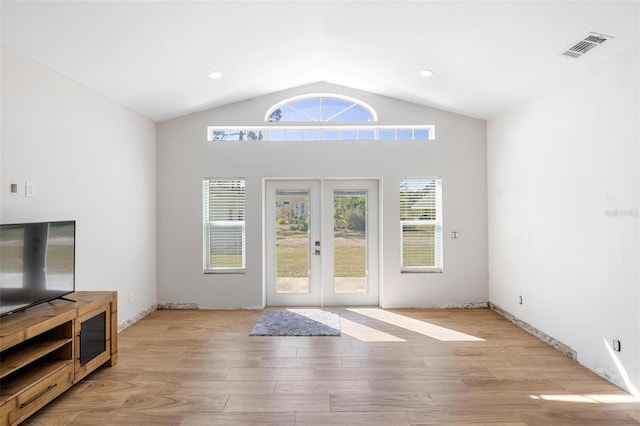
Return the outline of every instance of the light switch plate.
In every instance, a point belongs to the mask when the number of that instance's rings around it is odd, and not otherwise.
[[[25,185],[25,196],[28,197],[34,197],[36,194],[35,184],[31,182],[26,182]]]

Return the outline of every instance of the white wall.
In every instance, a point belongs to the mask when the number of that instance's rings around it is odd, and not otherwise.
[[[396,100],[319,83],[163,122],[157,124],[158,217],[158,302],[195,303],[202,307],[231,308],[263,306],[262,178],[287,177],[362,177],[382,179],[383,216],[383,281],[382,302],[385,307],[428,307],[488,300],[487,275],[486,157],[485,122]],[[268,107],[290,96],[320,92],[338,93],[363,100],[377,110],[381,124],[435,124],[437,140],[430,142],[261,142],[211,143],[206,141],[206,128],[210,125],[261,125]],[[247,193],[247,269],[245,275],[215,275],[202,273],[202,177],[245,177]],[[400,274],[399,181],[405,176],[442,176],[444,192],[444,274]],[[448,237],[453,230],[460,232],[460,239],[454,241]]]
[[[117,290],[119,299],[119,324],[156,304],[155,171],[155,124],[10,49],[2,47],[1,169],[0,196],[1,201],[0,218],[2,223],[75,219],[77,223],[76,260],[76,290]],[[27,180],[36,184],[36,197],[24,197],[24,185]],[[17,183],[21,191],[16,197],[9,194],[9,183]],[[133,294],[133,302],[129,304],[129,294]]]
[[[638,204],[640,192],[639,83],[638,45],[636,45],[594,70],[539,98],[487,122],[488,172],[490,301],[576,350],[579,362],[635,394],[640,387],[640,319],[639,268],[640,242]],[[614,354],[610,349],[613,338],[622,340],[622,351]],[[523,296],[523,305],[518,304],[518,295]]]

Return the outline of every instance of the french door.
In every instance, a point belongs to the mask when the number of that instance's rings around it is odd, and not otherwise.
[[[379,305],[378,254],[378,182],[373,180],[270,180],[266,182],[266,306],[314,306]]]

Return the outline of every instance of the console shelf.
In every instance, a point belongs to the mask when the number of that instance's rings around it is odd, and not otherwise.
[[[72,342],[72,338],[70,337],[66,339],[48,339],[41,342],[34,342],[34,344],[25,346],[22,350],[18,350],[12,353],[4,354],[3,352],[2,361],[2,365],[0,365],[0,379],[3,379],[7,376],[21,369],[29,364],[42,358],[46,355],[66,345],[70,345]]]
[[[114,366],[117,361],[117,294],[113,292],[74,292],[67,297],[75,301],[55,300],[0,319],[0,426],[12,426],[20,423],[96,369],[102,366]],[[91,339],[83,338],[83,327],[86,333]]]

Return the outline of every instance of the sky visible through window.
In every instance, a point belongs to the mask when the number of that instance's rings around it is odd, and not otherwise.
[[[368,122],[376,121],[371,111],[355,102],[338,98],[326,97],[311,97],[290,102],[282,105],[272,112],[267,121],[272,122]]]

